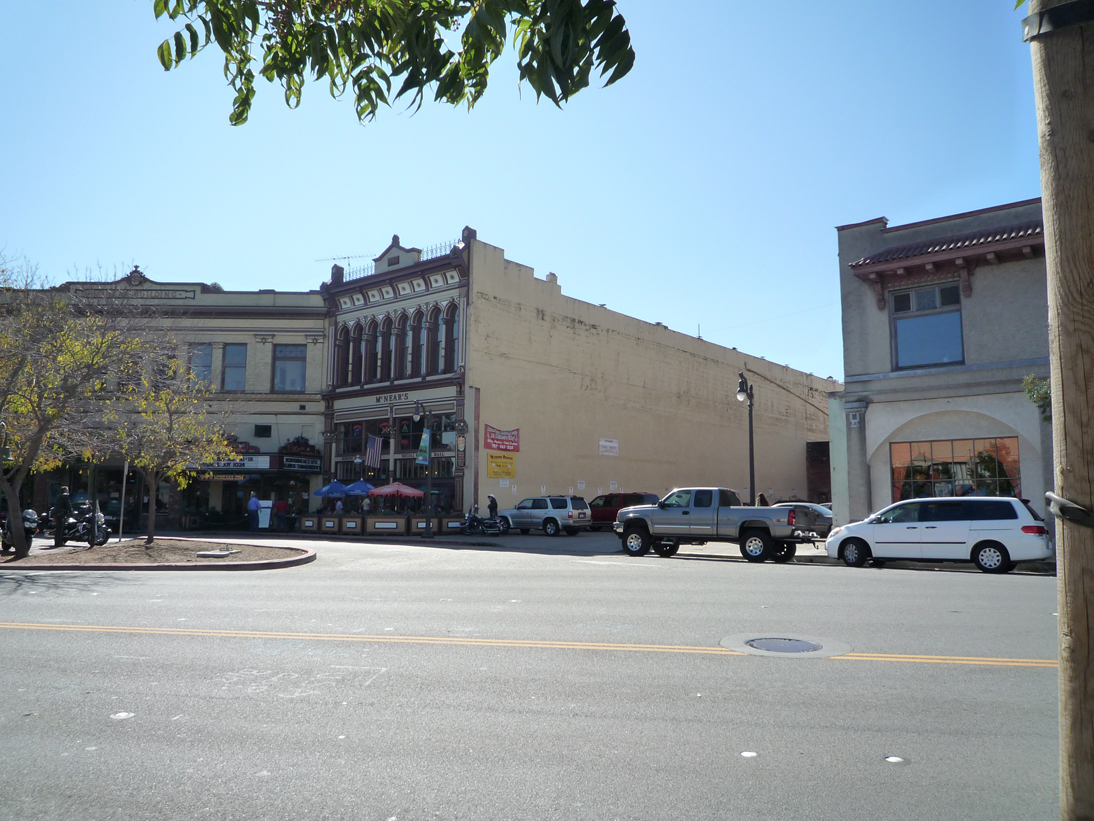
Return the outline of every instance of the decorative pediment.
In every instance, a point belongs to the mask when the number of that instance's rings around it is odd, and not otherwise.
[[[391,244],[378,256],[373,260],[375,267],[375,273],[381,274],[418,264],[421,260],[422,250],[418,248],[406,248],[401,246],[398,234],[392,236]]]

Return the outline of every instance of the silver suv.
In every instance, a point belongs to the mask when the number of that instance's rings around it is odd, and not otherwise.
[[[519,529],[522,534],[527,534],[533,529],[542,529],[547,536],[556,536],[561,530],[572,536],[589,527],[591,523],[591,511],[585,499],[579,496],[542,496],[527,498],[518,503],[515,508],[504,510],[499,513],[499,519],[503,520],[503,525],[515,529]]]

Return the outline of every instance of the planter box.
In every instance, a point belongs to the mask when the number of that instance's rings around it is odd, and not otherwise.
[[[340,532],[343,534],[350,534],[354,535],[363,533],[364,529],[362,517],[356,516],[346,516],[341,519],[341,528]]]
[[[410,531],[411,535],[422,535],[426,529],[426,524],[428,517],[410,517]],[[442,526],[440,518],[434,518],[432,524],[432,530],[435,535],[442,533]]]
[[[319,517],[311,515],[304,515],[299,517],[299,527],[302,532],[318,532],[319,528]]]
[[[407,518],[404,516],[378,516],[374,515],[367,518],[367,525],[366,532],[370,534],[383,535],[406,535],[407,531]]]
[[[460,517],[444,517],[441,521],[441,525],[438,533],[455,534],[461,534],[464,522],[464,518]]]
[[[319,517],[321,532],[328,533],[338,533],[340,529],[340,517],[336,516],[326,515]]]

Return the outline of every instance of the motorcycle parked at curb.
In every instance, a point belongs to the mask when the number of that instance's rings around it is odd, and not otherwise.
[[[24,530],[25,542],[28,548],[34,535],[38,532],[39,524],[38,513],[34,510],[29,508],[22,511],[21,523]],[[11,529],[11,522],[10,517],[5,525],[0,543],[2,547],[0,552],[7,553],[12,551],[15,547]]]
[[[507,521],[494,518],[485,518],[478,516],[478,507],[476,504],[467,515],[461,530],[464,535],[472,535],[501,536],[508,532],[509,528]]]
[[[83,505],[75,509],[72,516],[66,520],[60,539],[54,539],[62,545],[70,541],[77,541],[86,542],[91,546],[99,546],[106,544],[113,531],[105,524],[105,516],[101,513],[93,513],[90,505]],[[93,542],[92,516],[95,517],[96,526],[94,531],[95,537]],[[54,528],[46,531],[47,535],[54,536]]]

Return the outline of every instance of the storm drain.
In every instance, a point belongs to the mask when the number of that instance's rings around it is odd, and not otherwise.
[[[775,634],[752,633],[727,636],[720,641],[721,647],[745,654],[757,656],[779,657],[789,659],[827,658],[843,655],[853,651],[851,645],[834,639],[812,636],[790,636]]]
[[[758,650],[781,653],[804,653],[815,652],[824,648],[821,644],[801,639],[783,638],[756,638],[745,642],[749,647]]]

